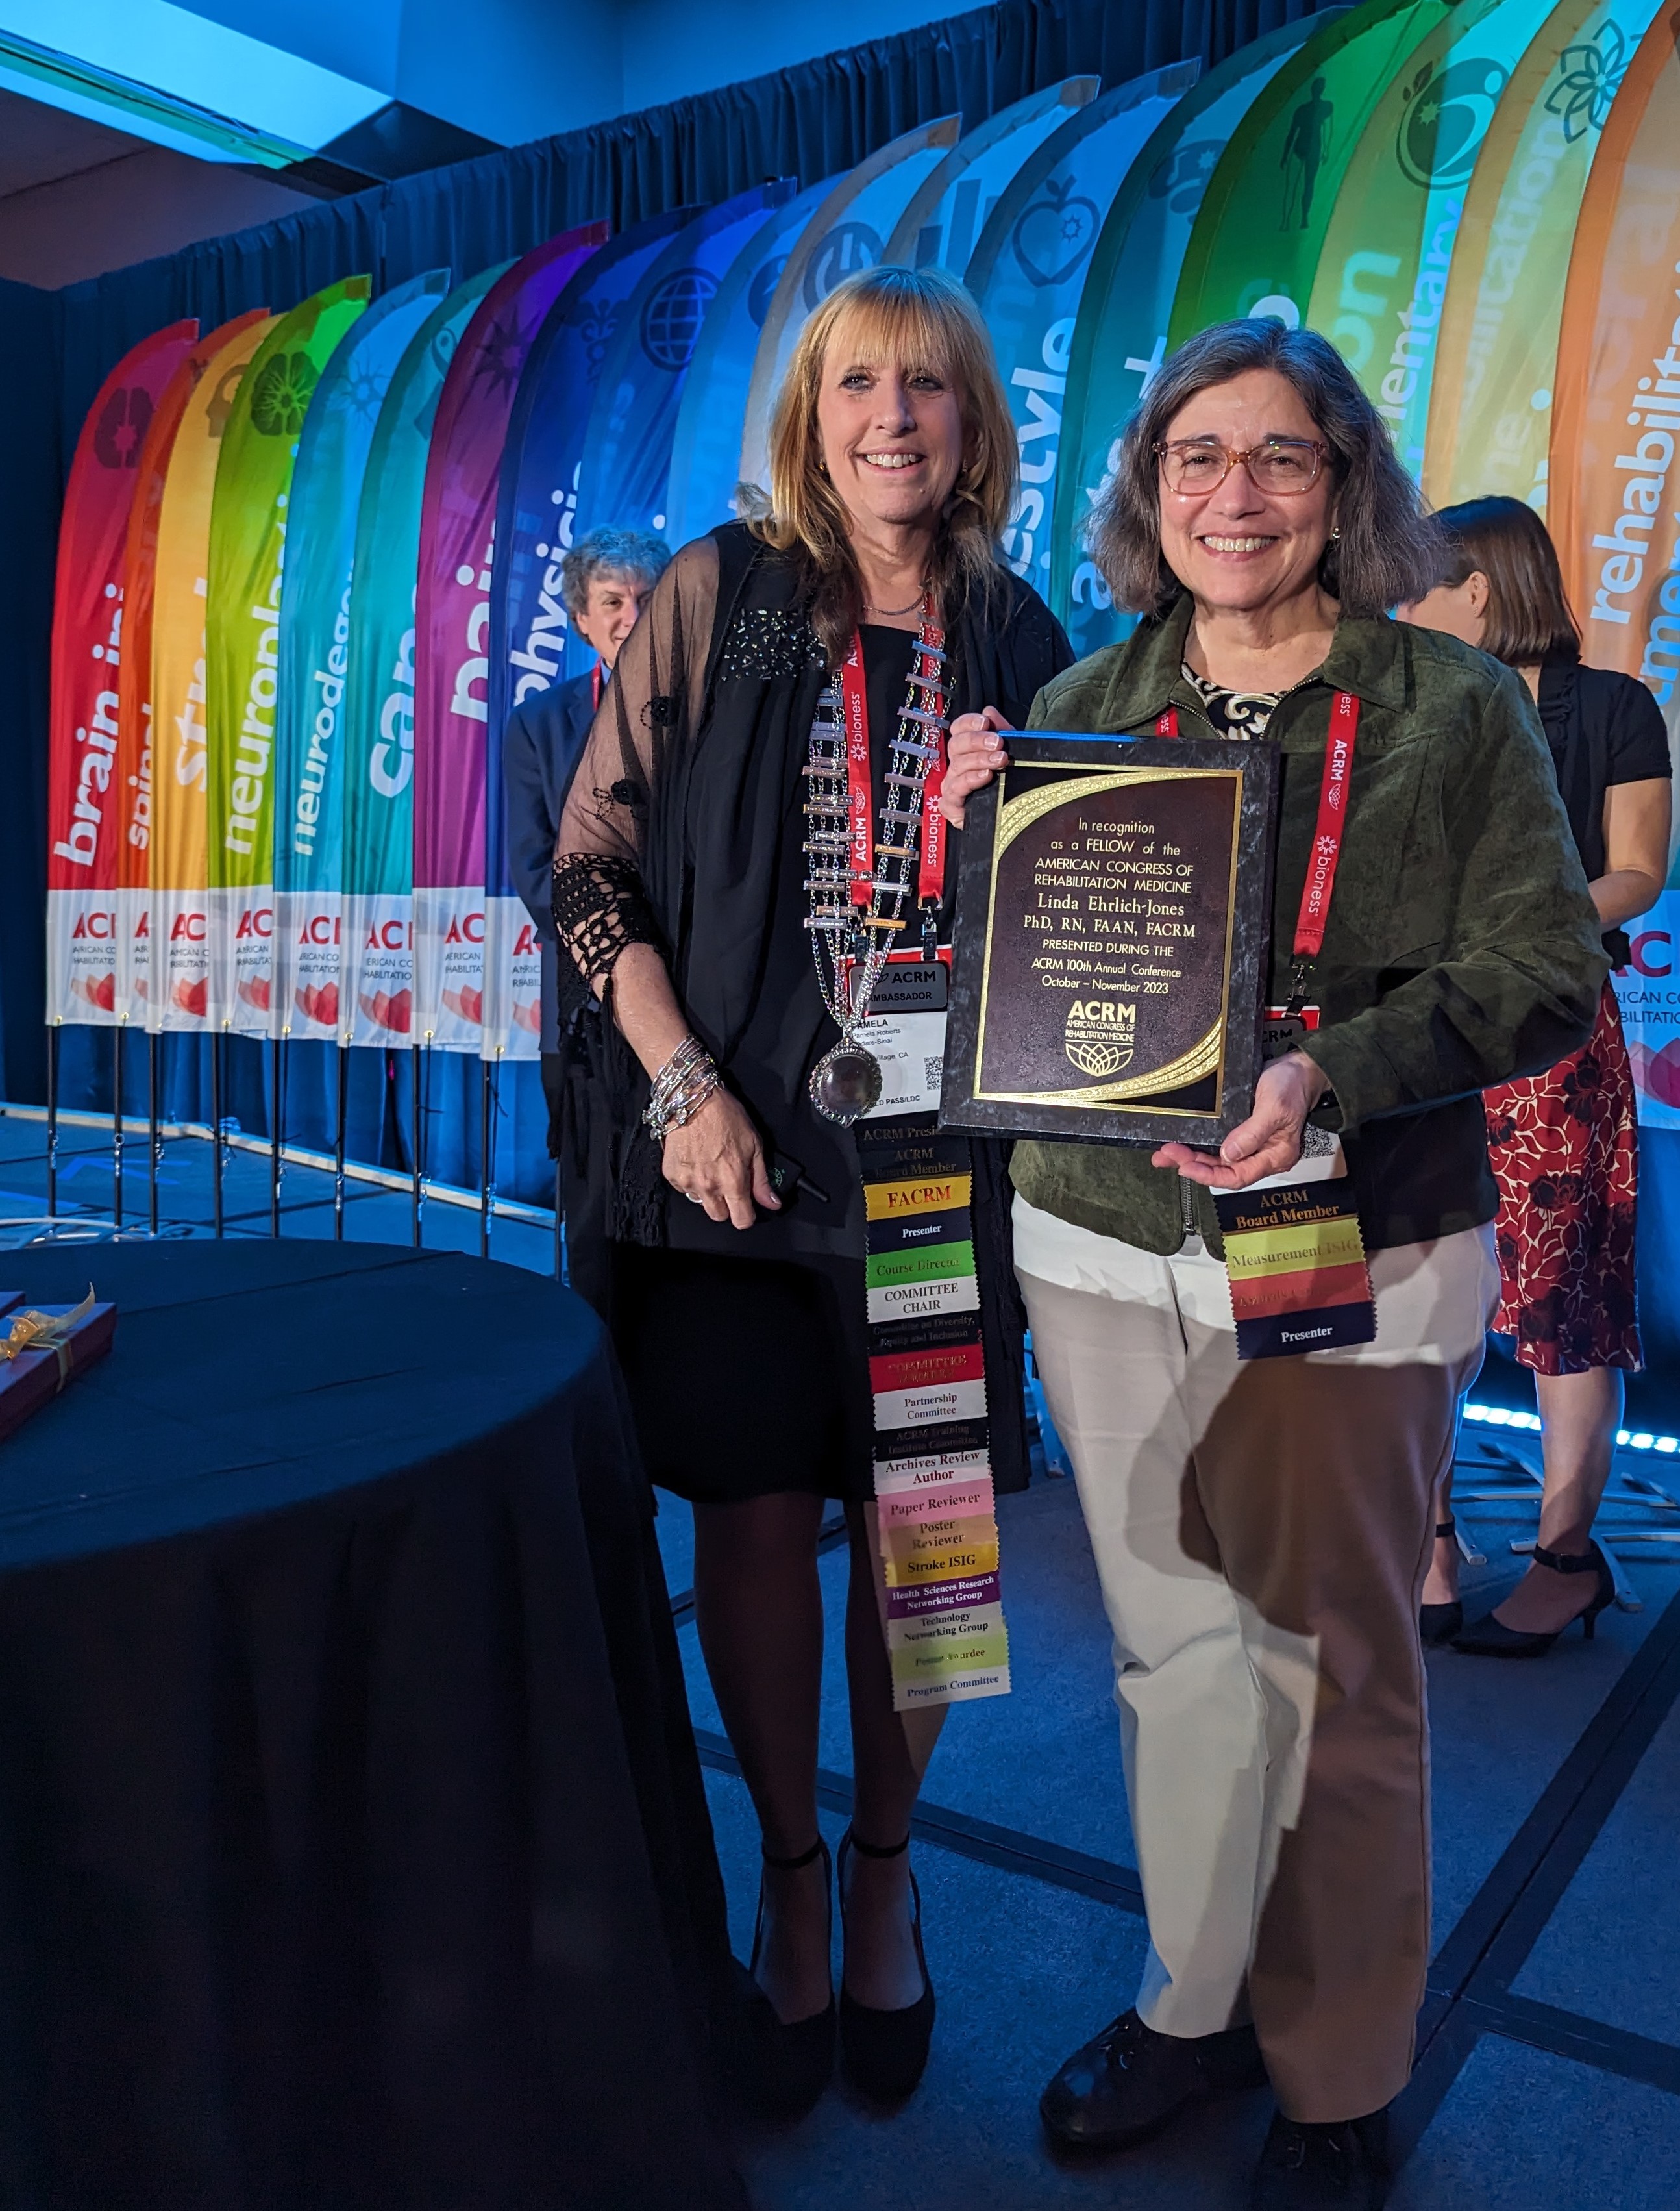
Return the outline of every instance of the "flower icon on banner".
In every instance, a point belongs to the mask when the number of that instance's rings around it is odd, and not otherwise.
[[[1602,130],[1627,67],[1627,40],[1621,28],[1612,21],[1604,24],[1594,41],[1566,47],[1558,58],[1559,80],[1546,97],[1545,107],[1562,121],[1566,140],[1574,142],[1589,129]]]
[[[252,391],[251,411],[254,427],[264,436],[295,436],[300,432],[310,397],[319,376],[305,353],[276,354],[267,361],[258,373]]]

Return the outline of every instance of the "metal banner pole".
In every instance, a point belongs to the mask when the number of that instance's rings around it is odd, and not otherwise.
[[[112,1136],[113,1226],[119,1230],[124,1224],[124,1093],[125,1023],[119,1021],[113,1032],[113,1129]]]
[[[159,1093],[159,1037],[155,1033],[148,1033],[148,1091],[149,1172],[148,1225],[154,1236],[159,1229],[159,1173],[161,1148]]]
[[[213,1214],[213,1233],[218,1239],[223,1236],[222,1123],[223,1112],[224,1037],[220,1028],[212,1033],[211,1087]]]
[[[49,1026],[47,1059],[47,1106],[45,1172],[48,1217],[57,1218],[58,1079],[59,1065],[60,1023],[55,1021]]]
[[[345,1172],[347,1107],[348,1046],[341,1042],[338,1047],[334,1196],[335,1240],[342,1241],[344,1238],[346,1178]]]
[[[493,1137],[493,1119],[492,1063],[480,1061],[480,1257],[488,1257],[490,1246],[491,1187],[492,1184],[491,1157]]]
[[[281,1233],[281,1192],[282,1166],[283,1057],[286,1047],[284,1036],[272,1040],[270,1112],[270,1236],[278,1239]]]
[[[416,1250],[422,1247],[422,1174],[421,1148],[424,1127],[421,1099],[422,1065],[420,1046],[416,1045],[411,1054],[411,1166],[412,1170],[411,1241]]]

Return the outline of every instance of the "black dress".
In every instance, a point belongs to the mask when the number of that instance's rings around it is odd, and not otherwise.
[[[610,965],[612,932],[657,936],[689,1021],[757,1123],[768,1154],[797,1165],[810,1188],[744,1232],[715,1222],[664,1184],[656,1149],[638,1124],[647,1081],[590,993],[574,989],[566,1040],[588,1075],[567,1091],[577,1113],[568,1147],[607,1187],[608,1251],[574,1254],[574,1275],[595,1293],[611,1324],[653,1480],[694,1500],[722,1501],[789,1489],[850,1499],[871,1493],[871,1408],[864,1340],[863,1210],[855,1137],[816,1114],[805,1091],[808,1070],[837,1035],[817,984],[805,922],[803,762],[826,665],[800,604],[795,566],[732,524],[680,553],[622,654],[562,823],[556,906],[563,933]],[[948,633],[953,714],[989,703],[1023,723],[1037,689],[1072,658],[1063,634],[1036,596],[1002,570],[989,608],[960,613]],[[976,1144],[975,1214],[996,1475],[1000,1489],[1024,1482],[1019,1311],[1010,1257],[1004,1147]],[[863,638],[876,788],[904,697],[913,636],[871,627]],[[594,864],[595,912],[581,914],[578,862]]]

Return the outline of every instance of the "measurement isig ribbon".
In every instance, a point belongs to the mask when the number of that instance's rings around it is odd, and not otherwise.
[[[865,1127],[859,1130],[866,1205],[868,1348],[874,1411],[876,1511],[895,1707],[899,1710],[1007,1693],[1011,1687],[1007,1631],[1003,1617],[979,1295],[971,1215],[972,1163],[967,1140],[946,1134]]]

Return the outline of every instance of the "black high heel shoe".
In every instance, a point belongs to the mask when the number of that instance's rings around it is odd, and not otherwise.
[[[935,2000],[923,1950],[920,1890],[913,1871],[909,1875],[914,1908],[912,1935],[923,1982],[922,1994],[909,2007],[885,2009],[860,2005],[845,1989],[843,1968],[839,2002],[839,2027],[842,2063],[849,2081],[865,2095],[883,2102],[901,2102],[917,2087],[927,2066],[935,2014]],[[843,1932],[845,1925],[847,1858],[853,1848],[865,1857],[885,1860],[900,1857],[909,1849],[909,1835],[900,1845],[884,1849],[862,1842],[849,1829],[840,1845],[838,1884]]]
[[[837,2010],[832,1989],[823,2011],[792,2023],[783,2022],[755,1978],[763,1943],[765,1903],[762,1881],[749,1969],[755,1996],[752,2008],[757,2101],[764,2116],[789,2120],[803,2117],[816,2105],[831,2078],[835,2063]],[[831,1863],[825,1841],[821,1837],[807,1851],[790,1858],[762,1852],[764,1865],[782,1872],[797,1872],[821,1859],[824,1867],[825,1895],[831,1896]]]
[[[1462,1602],[1456,1599],[1445,1603],[1421,1603],[1419,1608],[1420,1638],[1425,1645],[1435,1646],[1449,1643],[1463,1629],[1464,1619]],[[1436,1523],[1434,1531],[1436,1539],[1447,1538],[1456,1534],[1456,1517],[1450,1517],[1444,1522]]]
[[[1538,1657],[1548,1652],[1564,1630],[1548,1633],[1516,1631],[1506,1626],[1490,1614],[1452,1640],[1454,1650],[1469,1654],[1520,1658]],[[1562,1554],[1535,1544],[1532,1555],[1536,1561],[1553,1571],[1569,1575],[1595,1572],[1598,1580],[1588,1605],[1576,1617],[1580,1622],[1585,1640],[1594,1639],[1597,1616],[1616,1599],[1614,1576],[1598,1543],[1594,1540],[1585,1554]]]

